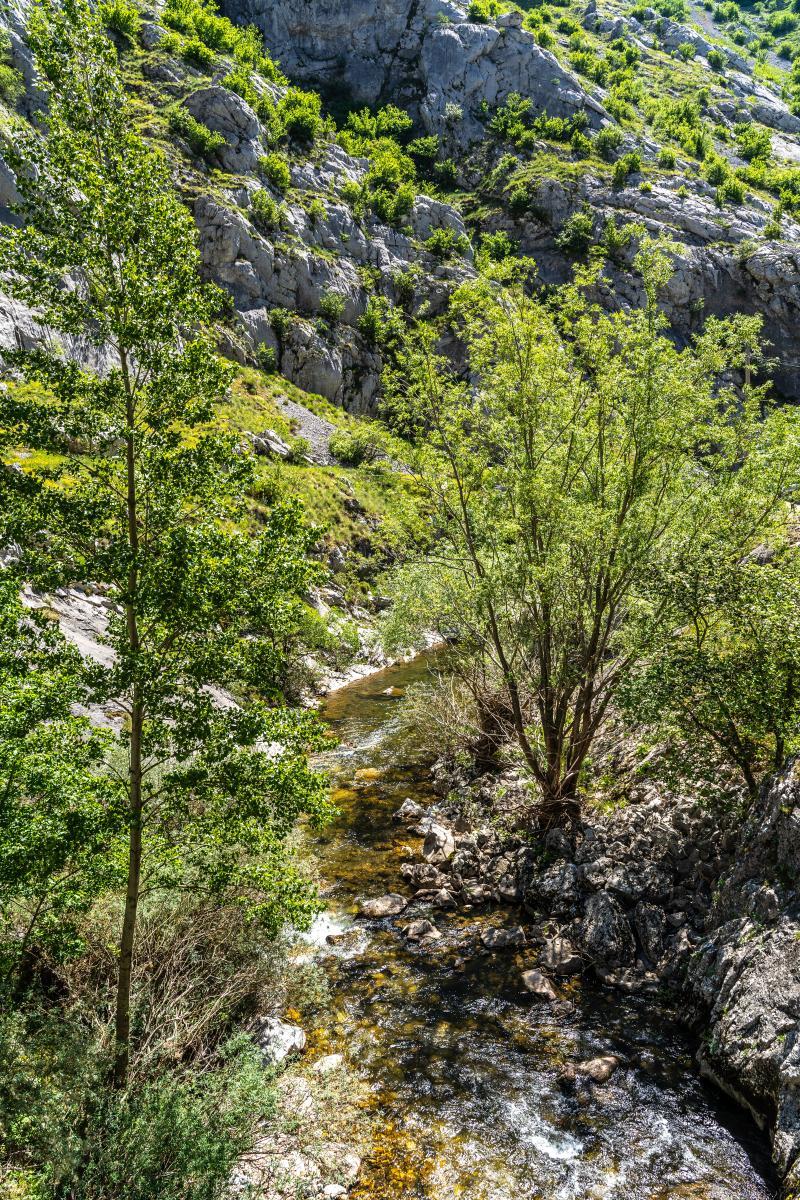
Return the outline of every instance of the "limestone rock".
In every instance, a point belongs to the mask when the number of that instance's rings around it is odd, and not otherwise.
[[[535,969],[531,969],[523,972],[521,977],[524,987],[536,997],[545,1001],[552,1002],[557,999],[557,994],[552,984],[543,973]]]
[[[634,942],[630,927],[623,911],[618,902],[608,892],[599,892],[588,899],[581,926],[581,938],[586,951],[593,960],[613,966],[623,965],[631,961],[634,953]]]
[[[306,1036],[303,1029],[274,1017],[266,1017],[257,1021],[253,1031],[254,1041],[261,1051],[266,1061],[272,1064],[279,1064],[292,1054],[303,1052],[306,1045]]]
[[[361,915],[371,919],[380,919],[397,915],[407,907],[408,903],[406,898],[398,894],[389,893],[383,896],[365,901],[360,906]]]

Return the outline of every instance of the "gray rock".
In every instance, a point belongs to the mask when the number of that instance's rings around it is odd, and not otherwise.
[[[553,973],[561,975],[572,975],[579,974],[583,967],[583,960],[569,939],[562,936],[557,936],[548,940],[545,944],[542,960],[547,969]]]
[[[406,798],[403,802],[400,807],[393,815],[393,820],[396,822],[411,825],[416,824],[424,815],[424,810],[422,806],[410,798]]]
[[[434,823],[427,832],[423,846],[422,855],[427,863],[436,864],[446,862],[455,852],[455,841],[452,832],[444,826]]]
[[[247,102],[235,93],[219,85],[213,85],[201,88],[190,94],[185,103],[188,112],[197,120],[225,138],[226,145],[216,152],[220,163],[224,169],[233,173],[253,173],[257,170],[258,158],[265,152],[261,140],[261,128],[257,116]]]
[[[577,1073],[585,1075],[597,1083],[604,1083],[608,1081],[620,1065],[620,1059],[613,1055],[604,1055],[580,1062],[576,1066]]]
[[[257,1021],[253,1030],[253,1038],[268,1063],[279,1064],[292,1054],[301,1053],[306,1047],[306,1036],[303,1030],[297,1026],[282,1021],[274,1017],[266,1017]]]
[[[481,934],[481,941],[487,949],[493,950],[524,946],[527,942],[525,931],[520,927],[506,928],[485,929]]]
[[[629,924],[618,902],[608,892],[599,892],[588,899],[581,925],[581,939],[587,953],[596,962],[617,966],[629,963],[634,956],[634,941]]]
[[[641,948],[648,959],[653,963],[658,963],[663,953],[664,945],[664,934],[666,926],[666,915],[662,909],[641,900],[635,907],[633,913],[633,923]]]
[[[530,969],[522,972],[521,978],[524,988],[538,998],[550,1002],[557,1001],[557,994],[552,984],[545,975],[535,969]]]
[[[389,893],[383,896],[368,900],[362,903],[360,907],[360,912],[362,916],[373,919],[379,919],[399,914],[409,905],[406,898],[398,894]]]

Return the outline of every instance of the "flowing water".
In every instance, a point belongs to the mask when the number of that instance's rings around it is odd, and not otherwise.
[[[338,1027],[350,1061],[365,1078],[373,1096],[378,1134],[356,1194],[361,1200],[600,1200],[764,1200],[775,1195],[764,1142],[739,1112],[700,1081],[693,1064],[693,1047],[668,1010],[593,985],[572,981],[556,1008],[527,999],[519,984],[520,969],[534,964],[526,951],[465,955],[466,945],[474,947],[476,926],[502,923],[503,913],[431,914],[417,908],[392,921],[357,920],[358,899],[404,889],[398,869],[420,842],[390,818],[406,795],[428,804],[433,798],[415,736],[400,719],[404,689],[427,671],[423,660],[357,682],[329,698],[325,713],[341,741],[326,758],[342,817],[320,837],[317,847],[329,909],[312,931],[336,998]],[[625,1061],[609,1082],[566,1095],[556,1079],[564,1063],[613,1052]],[[428,948],[407,943],[399,927],[416,916],[432,916],[444,936]]]

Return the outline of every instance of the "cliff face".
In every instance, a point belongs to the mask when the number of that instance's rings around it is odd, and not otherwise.
[[[120,53],[156,116],[177,104],[225,140],[206,162],[186,161],[186,146],[172,133],[177,182],[193,206],[208,274],[230,293],[236,319],[225,348],[238,359],[253,359],[262,347],[293,382],[352,410],[373,411],[378,401],[384,346],[364,332],[364,314],[373,300],[441,312],[454,285],[474,271],[473,252],[485,234],[501,230],[535,262],[543,283],[563,282],[591,245],[607,251],[596,299],[609,307],[641,303],[641,284],[632,266],[639,230],[670,241],[675,270],[662,301],[678,340],[687,341],[709,314],[761,314],[778,391],[799,397],[800,231],[791,204],[778,212],[773,176],[791,189],[800,155],[800,122],[781,97],[782,82],[765,80],[747,54],[726,46],[725,72],[711,72],[708,56],[722,51],[695,25],[668,20],[647,9],[634,16],[611,1],[578,4],[543,33],[516,9],[476,22],[453,0],[224,0],[225,12],[236,24],[255,23],[289,78],[341,102],[404,107],[416,123],[413,133],[436,137],[435,162],[418,180],[412,209],[392,224],[353,200],[370,172],[370,159],[349,153],[329,134],[309,150],[283,149],[291,175],[290,188],[277,191],[260,169],[272,134],[247,100],[226,85],[229,62],[200,69],[167,40],[160,10],[147,11],[139,45],[120,42]],[[737,142],[742,121],[768,138],[772,176],[729,201],[713,175],[748,168]],[[12,119],[28,120],[39,99],[26,42],[23,0],[0,16],[11,37],[11,56],[25,83]],[[622,109],[614,89],[572,69],[591,53],[600,64],[618,61],[621,45],[638,63],[629,75]],[[658,113],[681,104],[696,105],[695,127],[705,158],[692,160]],[[28,343],[37,336],[34,320],[0,297],[0,344]],[[515,93],[529,103],[528,125],[521,139],[491,127],[498,111]],[[15,195],[13,176],[0,158],[0,220],[9,218]],[[262,190],[271,195],[280,217],[271,227],[256,219],[253,197]],[[428,239],[439,230],[451,230],[459,251],[437,255]],[[319,322],[328,293],[337,297],[338,320]],[[285,89],[255,77],[254,88],[279,100]],[[576,218],[584,223],[582,249],[565,236]],[[424,193],[439,186],[446,168],[449,194],[433,200]],[[273,310],[289,310],[292,319],[276,331]]]

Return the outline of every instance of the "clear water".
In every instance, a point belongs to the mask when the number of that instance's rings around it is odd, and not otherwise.
[[[477,934],[484,923],[501,923],[499,912],[442,915],[416,907],[394,921],[368,922],[357,919],[358,899],[403,889],[398,867],[419,842],[390,818],[406,795],[426,803],[432,799],[414,736],[398,721],[404,687],[426,672],[424,661],[362,680],[330,698],[325,711],[341,742],[326,758],[342,817],[319,838],[317,846],[330,909],[311,932],[337,998],[339,1026],[349,1059],[364,1076],[374,1095],[379,1132],[356,1194],[360,1200],[601,1200],[765,1200],[776,1195],[765,1142],[739,1111],[703,1083],[694,1068],[693,1046],[668,1009],[587,983],[571,982],[556,1010],[526,998],[519,985],[520,969],[533,964],[527,952],[474,953]],[[625,1062],[608,1083],[565,1096],[556,1082],[563,1065],[603,1053],[617,1053]],[[430,948],[407,943],[398,926],[423,914],[435,921],[444,936]]]

